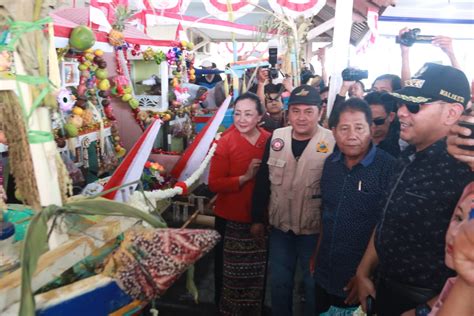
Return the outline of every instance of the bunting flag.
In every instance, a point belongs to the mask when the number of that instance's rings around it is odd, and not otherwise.
[[[254,10],[255,6],[259,4],[259,0],[202,0],[206,10],[209,14],[219,19],[224,20],[229,20],[229,11],[228,5],[231,5],[232,13],[235,20],[249,13]]]
[[[300,16],[304,16],[304,18],[308,18],[317,14],[323,7],[326,3],[326,0],[268,0],[269,5],[275,13],[282,14],[294,18],[296,18]]]
[[[378,21],[379,17],[378,10],[374,8],[369,7],[367,13],[367,22],[369,30],[359,43],[356,48],[356,55],[365,54],[368,48],[375,43],[378,36]]]
[[[162,123],[160,120],[154,120],[141,136],[122,162],[115,171],[108,182],[104,187],[104,191],[129,183],[139,180],[143,172],[144,166],[150,155],[153,145],[158,134]],[[123,190],[117,190],[107,194],[103,197],[122,202],[126,201],[128,196],[135,190],[137,184],[135,184],[130,188],[128,187]]]
[[[374,44],[378,35],[378,21],[379,17],[378,10],[374,8],[369,7],[367,13],[367,23],[371,33],[370,42],[372,44]]]
[[[205,157],[211,145],[219,127],[223,120],[232,98],[228,96],[218,110],[196,137],[192,144],[185,151],[171,172],[171,175],[179,181],[183,181],[193,174],[198,168]]]
[[[192,0],[128,0],[131,1],[140,1],[144,3],[146,9],[151,10],[156,10],[158,14],[163,14],[164,12],[168,13],[183,14],[187,9],[191,1]]]
[[[189,42],[189,40],[185,30],[184,29],[181,23],[182,22],[179,22],[176,30],[175,39],[178,42],[184,41]]]

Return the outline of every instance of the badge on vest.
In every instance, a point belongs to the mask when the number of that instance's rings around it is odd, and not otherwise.
[[[271,143],[271,146],[272,150],[277,151],[279,151],[283,149],[284,147],[284,143],[283,139],[279,138],[275,138]]]
[[[319,142],[316,147],[317,152],[326,153],[329,151],[329,147],[327,143],[323,141],[321,142]]]

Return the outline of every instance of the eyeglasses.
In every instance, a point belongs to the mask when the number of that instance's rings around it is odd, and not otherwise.
[[[386,116],[385,118],[381,118],[373,119],[373,124],[377,126],[383,125],[386,122],[387,118]]]

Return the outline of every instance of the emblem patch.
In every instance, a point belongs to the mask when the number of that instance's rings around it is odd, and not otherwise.
[[[317,152],[326,153],[329,151],[329,147],[327,143],[323,141],[321,142],[319,142],[316,147]]]
[[[283,149],[284,145],[284,141],[280,138],[276,138],[271,142],[271,146],[272,150],[277,151],[279,151]]]

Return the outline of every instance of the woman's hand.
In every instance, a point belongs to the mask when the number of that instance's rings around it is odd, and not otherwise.
[[[252,159],[246,172],[246,173],[239,178],[241,184],[242,184],[254,178],[259,168],[261,163],[261,159]]]

